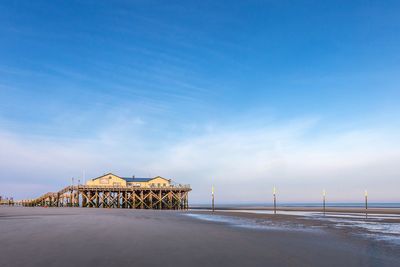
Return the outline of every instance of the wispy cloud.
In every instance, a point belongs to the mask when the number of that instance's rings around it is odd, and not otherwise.
[[[122,118],[114,124],[101,130],[95,137],[85,140],[47,140],[26,136],[22,137],[11,133],[1,133],[0,151],[1,167],[0,180],[3,190],[21,197],[29,197],[42,193],[39,189],[51,187],[55,189],[69,183],[71,176],[81,177],[83,169],[91,177],[110,171],[123,175],[162,175],[173,178],[178,182],[191,183],[193,187],[192,202],[207,202],[210,184],[216,184],[219,200],[225,202],[253,202],[269,201],[269,192],[274,184],[279,188],[281,201],[317,201],[322,188],[326,188],[330,194],[331,200],[356,201],[364,188],[371,188],[372,195],[378,201],[395,201],[397,193],[391,185],[397,181],[397,174],[400,170],[397,163],[400,158],[400,148],[396,142],[395,134],[375,129],[362,129],[346,131],[333,134],[321,134],[316,136],[313,132],[321,125],[318,119],[299,119],[277,124],[241,128],[240,124],[248,125],[248,121],[232,125],[205,127],[196,134],[191,133],[163,142],[162,134],[155,137],[148,134],[145,129],[153,127],[139,118],[127,120]],[[15,192],[9,192],[11,188],[20,188]],[[37,188],[28,185],[37,184]]]

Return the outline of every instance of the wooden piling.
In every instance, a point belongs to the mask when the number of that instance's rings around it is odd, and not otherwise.
[[[325,217],[326,211],[326,191],[324,188],[323,193],[323,214]]]
[[[212,186],[212,212],[216,211],[215,210],[214,201],[214,186]]]
[[[273,192],[273,198],[274,210],[274,214],[276,214],[276,189],[274,185]]]
[[[365,195],[364,193],[365,197],[365,217],[368,218],[368,192],[369,191],[365,190]]]

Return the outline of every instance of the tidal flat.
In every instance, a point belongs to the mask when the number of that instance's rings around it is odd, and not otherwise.
[[[369,266],[400,266],[400,244],[389,239],[379,238],[388,235],[397,236],[399,221],[351,219],[344,217],[342,222],[337,218],[313,216],[279,215],[246,212],[172,211],[115,209],[65,208],[48,208],[0,207],[0,266],[175,266]]]

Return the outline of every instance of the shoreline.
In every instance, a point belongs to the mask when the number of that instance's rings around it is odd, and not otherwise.
[[[344,213],[342,214],[351,213],[356,213],[363,214],[367,213],[376,214],[389,214],[400,215],[400,208],[369,208],[366,210],[365,208],[349,207],[326,207],[326,213]],[[274,211],[273,207],[266,206],[262,207],[254,206],[238,206],[234,207],[224,206],[215,207],[216,211],[226,210],[241,211],[239,210],[268,211]],[[322,213],[324,208],[320,207],[287,207],[277,206],[276,210],[277,212],[281,211],[306,212],[317,212]],[[190,210],[211,210],[211,207],[190,206]]]

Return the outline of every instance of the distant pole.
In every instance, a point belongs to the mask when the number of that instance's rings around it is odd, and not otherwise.
[[[326,209],[326,191],[324,188],[323,193],[323,213],[325,217]]]
[[[214,187],[212,184],[212,212],[216,211],[215,210],[214,203]]]
[[[75,201],[73,193],[74,179],[72,176],[72,186],[70,192],[70,203],[71,201],[70,206],[72,207],[76,204],[74,203]]]
[[[273,190],[273,194],[274,208],[274,214],[276,214],[276,187],[274,186]]]
[[[368,192],[369,191],[365,190],[365,195],[364,193],[365,197],[365,215],[367,219],[368,216]]]

